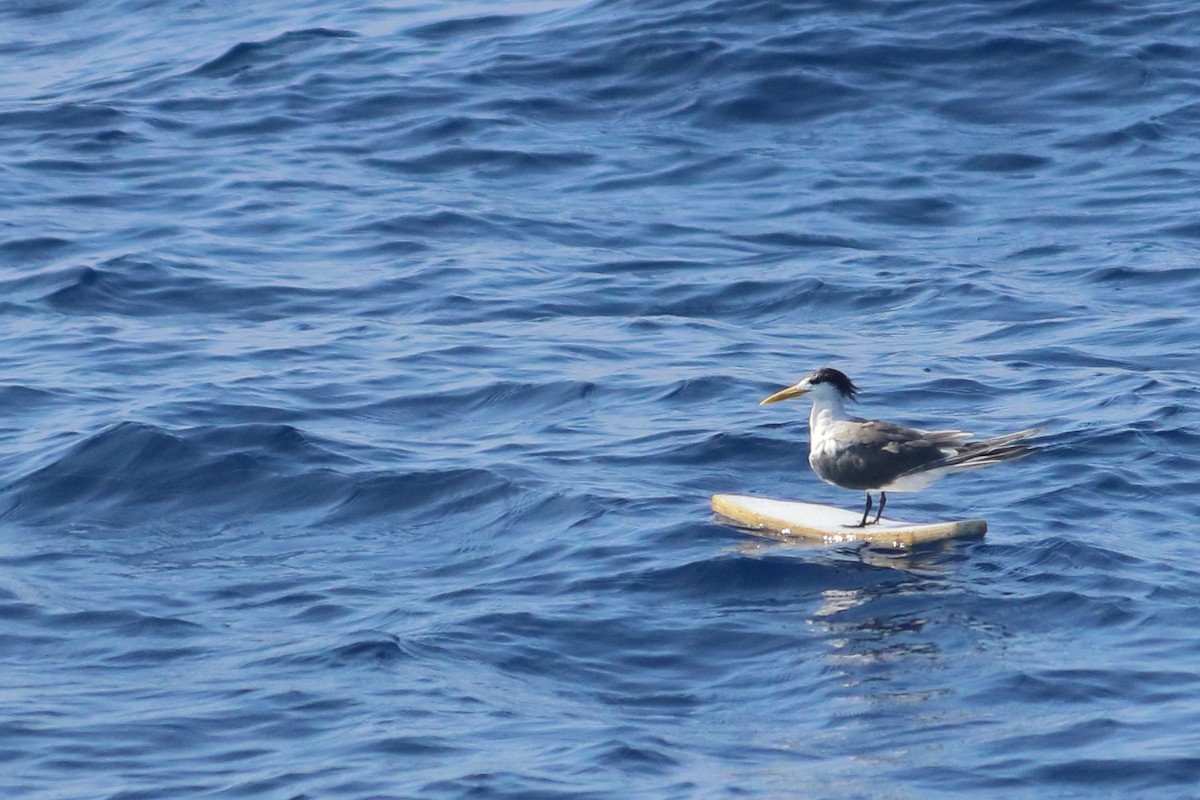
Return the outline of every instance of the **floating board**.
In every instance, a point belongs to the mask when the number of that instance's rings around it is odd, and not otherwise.
[[[792,539],[806,539],[827,543],[866,542],[886,547],[901,548],[921,543],[959,537],[976,537],[984,535],[987,529],[986,520],[979,519],[923,524],[910,523],[886,518],[864,528],[853,528],[862,518],[862,513],[826,505],[737,494],[717,494],[712,497],[712,508],[718,514],[744,527]]]

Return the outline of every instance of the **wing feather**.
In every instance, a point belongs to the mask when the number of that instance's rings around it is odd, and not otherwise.
[[[921,470],[957,454],[970,433],[956,430],[927,431],[876,420],[841,420],[831,424],[826,432],[828,445],[810,457],[811,466],[823,480],[850,489],[874,489],[890,484],[898,477]]]

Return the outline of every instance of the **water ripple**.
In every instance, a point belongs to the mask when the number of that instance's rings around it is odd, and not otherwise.
[[[231,10],[228,4],[45,1],[0,5],[4,210],[0,223],[0,653],[10,690],[0,701],[0,752],[8,797],[660,797],[733,796],[906,797],[1187,796],[1200,776],[1193,748],[1200,463],[1195,192],[1200,114],[1194,79],[1200,11],[1183,1],[846,4],[757,0],[548,0],[373,5],[307,0]],[[1038,454],[1019,463],[962,475],[893,502],[912,519],[987,518],[988,537],[907,550],[805,546],[748,536],[711,516],[710,493],[744,491],[853,506],[860,495],[820,483],[808,468],[805,406],[758,408],[760,398],[823,364],[844,368],[864,389],[858,411],[925,427],[957,425],[984,435],[1044,424]]]

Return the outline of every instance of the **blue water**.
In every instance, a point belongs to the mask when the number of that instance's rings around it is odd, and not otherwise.
[[[28,0],[0,5],[0,765],[5,798],[1069,798],[1200,797],[1200,80],[1200,8],[1193,2],[642,0],[423,3]],[[841,367],[864,389],[860,413],[918,425],[961,425],[984,435],[1046,424],[1037,456],[890,498],[899,519],[988,518],[988,537],[899,552],[773,544],[717,522],[707,507],[711,492],[752,492],[860,507],[861,495],[821,484],[807,468],[804,404],[756,407],[760,398],[821,365]]]

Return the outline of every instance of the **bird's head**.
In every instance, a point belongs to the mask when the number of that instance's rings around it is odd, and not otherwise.
[[[837,369],[829,368],[822,368],[812,372],[794,385],[777,392],[760,401],[760,406],[812,393],[814,401],[834,401],[843,402],[853,400],[858,393],[858,389],[846,375]]]

